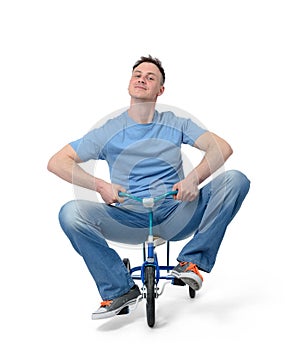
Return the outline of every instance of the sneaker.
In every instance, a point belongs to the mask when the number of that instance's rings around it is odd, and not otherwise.
[[[202,287],[203,278],[199,271],[198,267],[194,264],[189,262],[181,262],[171,271],[171,275],[181,280],[186,284],[190,286],[193,290],[198,290]]]
[[[106,300],[102,302],[100,306],[92,315],[92,319],[94,320],[112,317],[119,314],[123,314],[128,313],[129,309],[128,308],[133,305],[137,306],[137,304],[141,299],[141,294],[138,286],[134,285],[129,292],[113,300]]]

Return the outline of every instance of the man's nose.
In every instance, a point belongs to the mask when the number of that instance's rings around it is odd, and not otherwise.
[[[140,76],[138,79],[138,83],[140,83],[144,84],[145,82],[145,80],[143,76]]]

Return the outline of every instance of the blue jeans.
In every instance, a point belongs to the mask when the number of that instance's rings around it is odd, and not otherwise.
[[[83,258],[95,282],[103,300],[110,300],[127,293],[134,284],[132,279],[117,252],[108,245],[107,240],[131,244],[140,244],[147,240],[149,219],[148,212],[140,205],[127,201],[123,204],[115,206],[83,200],[74,200],[65,204],[61,209],[59,216],[61,226],[75,249]],[[197,199],[191,202],[181,202],[170,199],[166,199],[155,207],[153,215],[154,235],[170,241],[178,241],[194,235],[183,248],[177,258],[178,261],[185,261],[194,263],[203,271],[210,272],[215,264],[216,257],[227,227],[239,209],[249,190],[250,182],[240,171],[230,170],[219,175],[199,190],[199,195]]]

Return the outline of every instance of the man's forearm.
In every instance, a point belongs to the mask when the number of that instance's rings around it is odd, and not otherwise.
[[[208,150],[203,158],[199,164],[192,170],[188,176],[192,177],[196,183],[196,186],[200,184],[221,167],[232,153],[232,151],[230,147],[220,149],[217,147],[213,147],[212,149]]]
[[[76,163],[73,159],[69,158],[65,158],[62,159],[58,156],[52,158],[49,162],[48,166],[48,170],[64,180],[75,185],[83,187],[92,190],[97,190],[101,184],[102,180],[95,177],[83,170],[80,165]]]

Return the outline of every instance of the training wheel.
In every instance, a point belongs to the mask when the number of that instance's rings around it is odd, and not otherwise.
[[[190,298],[193,298],[191,299],[195,298],[196,292],[196,291],[189,286],[189,294]]]
[[[129,273],[131,269],[131,267],[130,260],[128,258],[124,258],[123,261],[124,264],[128,271]]]

